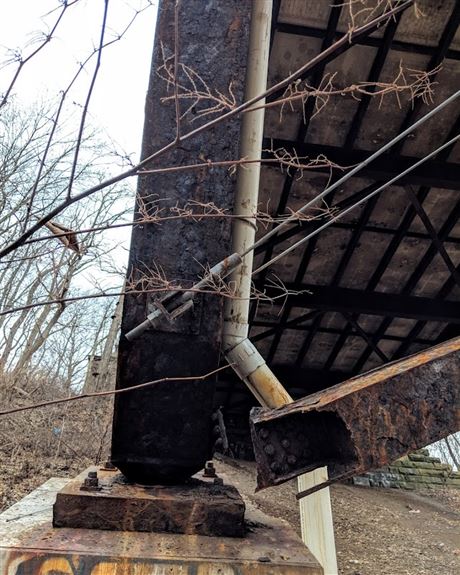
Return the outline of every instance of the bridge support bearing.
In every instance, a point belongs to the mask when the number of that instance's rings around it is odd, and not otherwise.
[[[281,575],[323,575],[323,570],[299,538],[285,522],[265,515],[247,503],[246,518],[250,528],[244,538],[178,534],[99,530],[75,528],[52,528],[52,508],[58,491],[65,489],[70,481],[66,479],[56,478],[50,480],[0,515],[0,573],[11,575],[51,575],[57,573],[64,575],[124,575],[128,574],[209,575],[267,575],[275,573]]]

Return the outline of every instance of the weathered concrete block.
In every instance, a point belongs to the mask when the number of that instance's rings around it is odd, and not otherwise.
[[[352,479],[354,485],[366,487],[370,487],[371,486],[369,478],[361,476],[357,476]]]
[[[422,473],[422,470],[420,470],[415,467],[400,467],[399,470],[401,474],[406,475],[418,475]]]
[[[448,471],[444,470],[441,469],[441,470],[433,468],[434,469],[423,469],[419,470],[420,474],[427,477],[446,477],[449,475]]]
[[[420,469],[432,469],[435,467],[433,463],[422,461],[418,462],[417,463],[417,468]]]
[[[449,486],[456,487],[460,488],[460,478],[446,478],[445,483],[445,484]]]
[[[400,487],[407,490],[413,490],[416,488],[414,484],[410,482],[399,482]]]
[[[409,456],[408,456],[411,461],[419,462],[423,462],[429,457],[431,457],[428,455],[420,454],[419,452],[416,452],[409,454]]]

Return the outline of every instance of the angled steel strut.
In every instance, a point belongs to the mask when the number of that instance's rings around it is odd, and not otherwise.
[[[298,499],[341,479],[383,466],[410,452],[450,435],[460,429],[460,338],[456,338],[306,397],[278,409],[254,408],[251,413],[251,430],[258,472],[258,489],[280,484],[313,469],[328,465],[330,480],[298,495]]]

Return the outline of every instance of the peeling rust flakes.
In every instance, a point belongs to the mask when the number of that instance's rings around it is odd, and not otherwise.
[[[180,533],[221,537],[243,537],[245,533],[244,517],[245,505],[238,491],[231,485],[217,485],[216,481],[192,479],[186,485],[166,486],[142,486],[128,483],[119,472],[99,470],[100,482],[100,491],[81,491],[81,476],[71,481],[59,491],[53,509],[53,526],[63,528],[79,528],[143,532]]]
[[[327,465],[331,482],[384,465],[412,451],[436,441],[459,430],[460,396],[459,384],[460,368],[460,337],[411,356],[274,410],[255,408],[251,414],[251,430],[258,469],[258,489],[278,484],[310,470]]]
[[[242,22],[241,18],[239,14],[236,14],[230,23],[227,30],[227,37],[230,41],[234,41],[235,40],[235,36],[241,31],[242,26]]]

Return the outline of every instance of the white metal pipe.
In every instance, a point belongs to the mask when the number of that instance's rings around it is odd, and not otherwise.
[[[255,242],[256,228],[256,218],[260,177],[260,161],[238,167],[237,181],[234,205],[234,215],[240,216],[234,219],[232,234],[232,248],[235,253],[247,252],[240,267],[229,278],[235,296],[226,300],[224,311],[223,346],[226,358],[257,399],[264,406],[276,408],[293,400],[266,364],[264,359],[248,338],[249,309],[253,260],[253,251],[247,249]],[[266,90],[268,71],[272,8],[272,0],[253,0],[245,90],[245,101],[250,99]],[[240,157],[250,160],[261,160],[264,120],[263,100],[262,107],[258,103],[257,110],[246,112],[242,119],[241,132]]]
[[[239,167],[233,214],[243,217],[234,219],[232,239],[232,252],[244,255],[243,263],[231,276],[230,281],[236,297],[226,300],[224,312],[223,345],[226,358],[257,399],[263,406],[275,408],[292,402],[292,399],[265,362],[262,356],[248,338],[249,309],[253,260],[256,225],[255,215],[258,207],[258,196],[260,176],[260,163],[256,162]],[[272,6],[272,0],[253,0],[245,95],[245,101],[266,90],[270,41]],[[337,573],[331,509],[323,504],[316,495],[308,500],[314,508],[314,516],[304,517],[303,523],[309,536],[303,540],[313,545],[313,549],[322,564],[330,568],[330,575]],[[240,157],[257,160],[261,159],[264,121],[264,109],[259,102],[257,111],[248,112],[243,116],[241,135]],[[321,541],[325,531],[328,535],[327,549],[321,549],[316,541]],[[315,541],[311,537],[311,532],[316,531],[318,524],[322,527]]]
[[[253,0],[245,90],[245,102],[265,91],[267,84],[272,8],[272,0]],[[232,252],[243,253],[255,242],[256,220],[255,215],[257,211],[260,174],[260,163],[256,162],[238,167],[236,189],[233,214],[241,217],[234,219],[232,234]],[[232,274],[230,281],[235,297],[227,300],[224,312],[223,343],[225,352],[247,338],[248,333],[248,320],[251,285],[251,276],[253,261],[253,252],[249,251],[245,256],[239,269]],[[264,100],[257,104],[257,110],[246,112],[242,117],[240,152],[239,157],[257,161],[261,158],[264,121]]]

